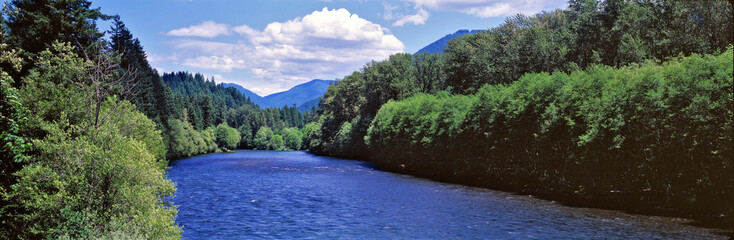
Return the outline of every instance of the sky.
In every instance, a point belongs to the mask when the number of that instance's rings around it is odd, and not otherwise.
[[[161,73],[179,71],[201,73],[219,83],[236,83],[262,96],[287,90],[296,85],[315,79],[336,80],[359,70],[371,60],[380,61],[395,53],[413,53],[446,35],[461,29],[484,30],[500,25],[507,17],[520,13],[529,15],[566,7],[566,1],[553,0],[547,1],[530,0],[522,1],[500,0],[121,0],[98,0],[91,3],[109,15],[118,15],[135,37],[139,39],[147,54],[150,64]],[[98,22],[99,30],[109,30],[110,22]]]

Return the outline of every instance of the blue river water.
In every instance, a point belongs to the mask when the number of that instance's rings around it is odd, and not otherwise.
[[[183,228],[183,239],[599,239],[715,239],[724,237],[713,234],[712,230],[688,225],[684,219],[634,215],[604,210],[567,207],[554,202],[511,193],[437,182],[378,170],[368,163],[313,155],[305,152],[259,151],[242,150],[232,153],[217,153],[173,161],[167,177],[177,184],[177,192],[172,201],[179,206],[177,222]]]

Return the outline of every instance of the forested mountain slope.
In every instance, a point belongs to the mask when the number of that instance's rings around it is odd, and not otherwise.
[[[292,107],[298,107],[310,101],[316,100],[326,92],[329,86],[335,83],[335,81],[315,79],[308,82],[295,86],[287,91],[276,93],[262,97],[253,93],[247,89],[236,84],[227,83],[221,84],[226,87],[233,87],[252,100],[252,102],[256,104],[262,108],[281,107],[287,106]],[[309,107],[301,112],[309,111],[311,110],[310,105]]]

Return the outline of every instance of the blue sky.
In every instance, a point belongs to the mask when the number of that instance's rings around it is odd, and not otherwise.
[[[218,82],[237,83],[261,95],[283,91],[312,79],[339,79],[359,69],[371,60],[383,60],[391,54],[401,52],[412,53],[440,38],[461,29],[486,29],[500,25],[506,17],[519,13],[528,15],[565,7],[567,1],[452,0],[122,0],[93,0],[93,7],[100,7],[104,13],[112,15],[117,14],[144,46],[152,66],[163,72],[180,71],[199,72],[214,78]],[[109,23],[99,23],[100,30],[109,30]]]

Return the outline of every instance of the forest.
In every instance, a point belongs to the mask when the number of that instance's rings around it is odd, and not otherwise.
[[[118,16],[106,15],[84,0],[58,1],[39,1],[13,0],[2,11],[0,39],[1,56],[0,139],[0,239],[89,238],[179,239],[182,230],[174,222],[178,210],[169,200],[176,190],[174,184],[165,177],[165,170],[170,160],[199,154],[245,148],[286,150],[302,148],[303,136],[301,129],[313,114],[299,112],[295,107],[261,109],[233,88],[225,88],[202,75],[185,72],[159,73],[148,64],[144,49]],[[113,22],[111,29],[104,31],[97,29],[96,21],[101,20]]]
[[[371,161],[386,169],[440,180],[536,194],[544,194],[556,199],[579,200],[584,203],[603,202],[616,208],[673,209],[681,216],[695,216],[732,226],[734,191],[732,109],[732,45],[734,38],[731,3],[724,1],[617,1],[571,0],[566,9],[540,13],[533,16],[515,15],[497,27],[451,40],[442,54],[396,54],[383,61],[372,61],[328,89],[319,108],[316,121],[305,126],[308,150],[321,154]]]
[[[685,216],[732,223],[734,188],[732,64],[734,35],[731,3],[725,1],[571,0],[566,8],[529,16],[515,15],[499,26],[451,40],[443,53],[395,54],[382,61],[373,61],[329,87],[315,112],[302,113],[294,106],[262,109],[233,88],[226,88],[200,73],[182,72],[160,73],[150,65],[143,47],[118,16],[105,14],[86,0],[11,0],[3,7],[0,28],[0,239],[86,238],[179,239],[183,230],[175,224],[177,209],[169,200],[177,188],[165,175],[169,161],[194,155],[238,149],[307,150],[319,154],[371,161],[381,168],[446,181],[595,201],[619,201],[625,206],[672,209]],[[99,30],[96,21],[112,21],[110,30]]]

